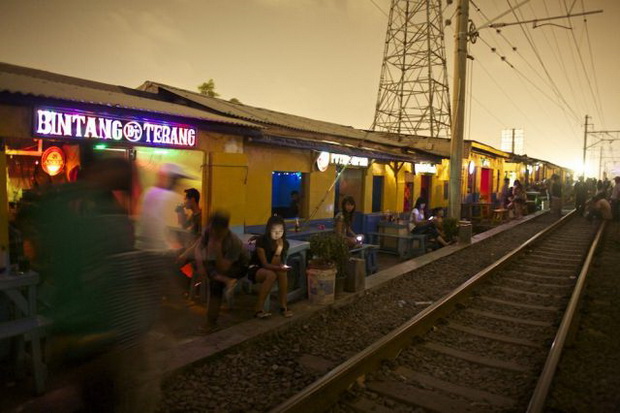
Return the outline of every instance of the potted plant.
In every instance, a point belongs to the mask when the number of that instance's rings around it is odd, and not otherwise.
[[[346,266],[350,256],[349,249],[342,237],[333,232],[325,232],[312,235],[309,240],[310,244],[310,253],[311,259],[309,262],[307,271],[309,296],[311,302],[326,304],[333,302],[334,298],[334,294],[336,290],[341,291],[344,287],[344,281],[346,277]]]

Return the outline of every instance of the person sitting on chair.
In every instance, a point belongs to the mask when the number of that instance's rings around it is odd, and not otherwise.
[[[231,298],[238,280],[247,273],[249,258],[244,250],[242,241],[229,230],[229,214],[218,210],[210,218],[207,227],[198,242],[195,251],[198,273],[205,275],[209,278],[209,299],[206,330],[212,330],[216,325],[221,303],[224,293],[227,299]]]
[[[248,278],[255,283],[261,283],[255,309],[255,318],[264,318],[268,317],[272,314],[263,310],[264,304],[267,297],[270,292],[275,281],[278,280],[279,291],[280,313],[285,317],[290,317],[294,314],[287,307],[288,279],[287,271],[291,268],[285,265],[289,247],[289,243],[286,239],[286,233],[284,220],[278,216],[272,216],[268,221],[266,227],[265,234],[258,237],[248,273]]]
[[[424,214],[424,209],[426,206],[426,200],[420,196],[416,201],[416,202],[411,212],[409,223],[409,229],[412,234],[430,235],[428,236],[432,241],[436,241],[441,246],[447,246],[449,244],[440,234],[433,220],[426,220]]]
[[[335,233],[340,235],[344,238],[346,243],[349,248],[355,247],[359,242],[357,238],[357,234],[352,230],[352,223],[356,207],[354,198],[351,196],[345,196],[342,201],[341,206],[341,211],[335,216]]]

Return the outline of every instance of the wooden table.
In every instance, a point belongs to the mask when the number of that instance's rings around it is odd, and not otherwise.
[[[470,220],[477,220],[490,219],[491,217],[492,205],[494,204],[488,203],[466,203],[462,205],[462,214],[463,218]]]
[[[42,361],[41,338],[40,328],[45,325],[45,321],[37,313],[37,285],[39,281],[39,277],[37,273],[31,271],[23,274],[0,274],[0,290],[10,299],[14,306],[14,319],[0,322],[0,339],[18,337],[22,340],[19,346],[23,353],[23,342],[27,337],[31,340],[32,352],[31,356],[33,367],[36,393],[43,393],[45,389],[46,367]]]

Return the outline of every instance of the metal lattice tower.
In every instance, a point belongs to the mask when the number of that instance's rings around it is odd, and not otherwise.
[[[389,16],[376,110],[372,130],[432,137],[450,137],[450,105],[444,42],[444,30],[441,0],[392,0]]]

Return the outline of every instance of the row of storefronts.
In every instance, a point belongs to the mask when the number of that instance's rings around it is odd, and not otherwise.
[[[0,171],[0,222],[6,223],[9,218],[8,206],[16,206],[30,192],[77,179],[83,167],[97,158],[121,157],[132,161],[134,175],[131,194],[121,200],[131,214],[137,216],[140,194],[155,182],[156,171],[164,163],[176,163],[196,178],[186,181],[180,191],[192,187],[200,190],[202,209],[208,212],[222,207],[231,213],[232,225],[241,231],[247,226],[263,224],[275,212],[288,218],[315,219],[333,218],[344,196],[353,196],[359,211],[366,214],[386,211],[403,212],[411,209],[417,197],[425,196],[432,207],[448,206],[449,140],[411,137],[406,139],[229,102],[149,81],[137,89],[114,86],[6,64],[0,64]],[[541,181],[558,172],[567,180],[567,171],[547,162],[513,155],[474,141],[465,141],[463,167],[463,202],[495,201],[504,177],[519,179],[526,183]],[[299,210],[291,209],[293,194],[299,195]],[[7,230],[0,233],[0,245],[8,246]]]

